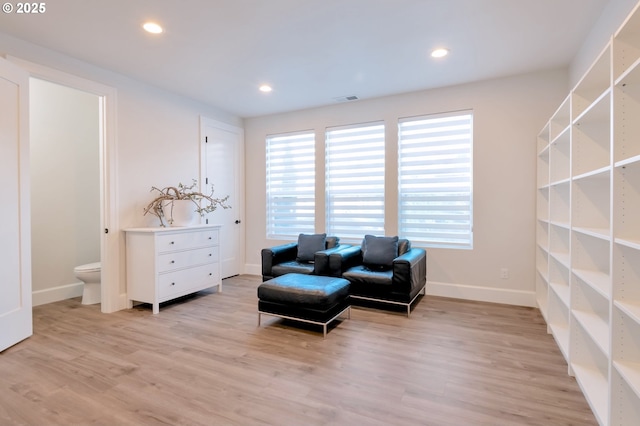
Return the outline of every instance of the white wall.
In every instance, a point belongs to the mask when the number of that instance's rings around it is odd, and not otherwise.
[[[7,35],[0,32],[0,55],[9,55],[78,76],[117,89],[116,125],[117,157],[118,229],[109,230],[119,236],[120,266],[117,282],[110,284],[118,286],[121,295],[125,294],[124,234],[121,230],[128,227],[157,225],[152,216],[142,216],[143,207],[152,199],[151,186],[164,186],[182,181],[186,182],[199,177],[199,120],[201,115],[238,127],[242,127],[242,120],[238,117],[219,109],[163,90]]]
[[[313,129],[317,131],[316,150],[318,175],[316,193],[323,194],[323,132],[325,127],[384,119],[387,127],[387,235],[397,234],[396,170],[397,120],[402,117],[472,108],[474,112],[474,250],[428,249],[428,291],[433,294],[534,306],[535,272],[535,211],[536,135],[566,95],[567,73],[561,70],[533,74],[387,97],[245,120],[246,165],[247,271],[260,274],[259,249],[284,242],[266,239],[265,194],[265,138],[267,134]],[[315,215],[323,217],[324,204],[320,196]],[[509,279],[500,279],[500,268],[509,268]],[[318,232],[325,231],[320,224]]]
[[[556,71],[522,76],[320,108],[246,120],[247,270],[259,273],[259,249],[279,242],[265,239],[264,196],[264,138],[266,134],[313,128],[320,134],[326,126],[383,119],[393,127],[398,117],[469,108],[475,110],[475,247],[473,251],[429,250],[429,290],[457,296],[521,303],[533,303],[534,253],[535,136],[574,83],[564,71]],[[153,217],[142,217],[142,209],[150,199],[149,188],[188,180],[199,175],[198,122],[200,114],[242,128],[242,119],[224,111],[162,90],[101,68],[9,36],[0,32],[0,54],[12,55],[115,88],[117,92],[118,228],[110,231],[120,233],[123,227],[154,225]],[[613,32],[635,1],[631,0],[612,0],[572,64],[570,76],[581,75],[605,44],[601,41]],[[121,294],[125,293],[124,262],[121,263],[117,285]],[[394,164],[394,131],[388,133],[390,166]],[[392,189],[389,193],[389,218],[396,218]],[[510,279],[499,280],[499,271],[503,266],[510,269]],[[387,182],[391,189],[395,187],[395,175],[391,167]],[[124,237],[118,245],[124,260]],[[396,231],[393,223],[387,233]],[[319,212],[324,207],[320,199]]]
[[[58,299],[79,296],[83,290],[72,272],[76,265],[100,261],[100,185],[98,97],[78,90],[36,79],[30,79],[30,137],[32,229],[32,289],[34,293],[33,304],[37,305]]]

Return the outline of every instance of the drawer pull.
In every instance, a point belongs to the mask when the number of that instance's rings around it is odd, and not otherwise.
[[[173,260],[172,259],[170,263],[173,264],[176,262]]]
[[[207,238],[210,240],[213,238],[210,236]]]
[[[171,241],[170,244],[171,245],[175,244],[174,241]]]
[[[212,276],[212,273],[209,273],[209,276]]]
[[[210,257],[213,255],[210,253],[209,256]]]
[[[172,281],[171,286],[174,286],[175,284],[175,282],[173,282]]]

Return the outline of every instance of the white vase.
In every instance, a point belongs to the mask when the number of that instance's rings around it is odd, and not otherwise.
[[[163,213],[168,226],[179,227],[189,226],[198,224],[199,215],[196,211],[197,206],[190,200],[168,200],[163,203]]]

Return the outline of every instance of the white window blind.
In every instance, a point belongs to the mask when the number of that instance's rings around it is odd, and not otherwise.
[[[280,135],[268,136],[266,140],[266,175],[267,217],[267,237],[279,239],[295,239],[301,233],[313,233],[315,229],[315,136],[314,132],[300,132]]]
[[[385,146],[384,123],[370,123],[369,124],[344,127],[328,128],[326,134],[326,162],[325,166],[326,192],[326,231],[328,235],[335,235],[348,242],[361,242],[365,234],[384,235],[384,200]]]
[[[399,233],[417,246],[472,249],[473,245],[472,196],[472,139],[473,115],[470,111],[433,115],[399,120]]]

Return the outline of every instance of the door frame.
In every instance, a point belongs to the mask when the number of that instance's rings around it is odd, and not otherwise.
[[[199,146],[200,164],[200,180],[201,188],[206,177],[206,156],[205,127],[208,126],[229,132],[237,135],[238,143],[236,153],[236,175],[234,180],[236,188],[236,201],[233,208],[238,210],[238,217],[240,221],[239,243],[238,247],[239,253],[238,252],[240,274],[245,273],[246,264],[245,247],[245,220],[244,199],[245,195],[244,182],[245,177],[244,166],[244,130],[243,128],[232,125],[201,115],[200,118],[200,142]]]
[[[115,88],[9,55],[5,58],[29,72],[29,76],[97,95],[100,100],[99,110],[100,116],[100,151],[101,215],[100,221],[102,230],[101,237],[101,312],[110,313],[126,308],[126,297],[120,293],[120,283],[122,279],[120,264],[120,247],[123,243],[119,231],[118,219],[117,174],[116,112],[117,92]]]

